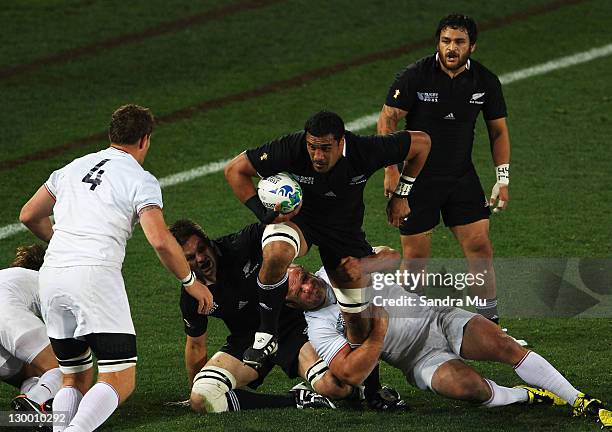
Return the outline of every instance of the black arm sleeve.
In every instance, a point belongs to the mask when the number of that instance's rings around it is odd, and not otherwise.
[[[234,263],[250,260],[254,262],[258,262],[262,259],[261,244],[262,237],[265,226],[261,224],[251,224],[239,231],[222,237],[214,241],[216,242],[226,260],[229,259]]]
[[[483,106],[483,118],[486,120],[492,120],[507,117],[507,111],[501,84],[497,76],[491,74],[488,80],[487,90],[488,94],[485,99],[485,103]]]
[[[184,324],[184,330],[187,335],[191,337],[198,337],[203,335],[207,331],[208,317],[198,313],[198,301],[186,292],[186,291],[182,286],[181,290],[180,307]]]
[[[395,80],[389,89],[385,100],[385,104],[391,107],[398,108],[405,111],[410,111],[416,101],[417,75],[417,69],[415,65],[410,65],[396,76]]]
[[[302,131],[281,137],[256,148],[247,150],[246,155],[249,160],[260,176],[264,178],[281,172],[290,170],[292,166],[292,161],[297,160],[300,152],[300,148],[305,145],[305,133]]]
[[[350,157],[355,157],[359,159],[359,162],[369,176],[378,170],[386,166],[402,163],[406,158],[410,149],[411,141],[411,137],[409,131],[401,131],[386,135],[377,135],[364,137],[360,137],[353,145],[349,145],[347,151]]]

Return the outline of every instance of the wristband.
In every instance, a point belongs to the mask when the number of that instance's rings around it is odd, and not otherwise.
[[[278,216],[278,212],[271,210],[267,209],[260,200],[257,195],[254,195],[245,202],[245,206],[249,208],[261,222],[265,224],[269,224]]]
[[[393,194],[395,197],[402,198],[407,198],[414,184],[415,178],[404,175],[401,175],[400,180]]]
[[[501,164],[497,166],[496,167],[496,171],[497,183],[503,185],[508,185],[509,183],[509,164]]]
[[[181,280],[181,284],[184,286],[182,287],[187,287],[191,286],[195,283],[196,279],[195,275],[193,271],[191,271],[189,275],[182,279]]]

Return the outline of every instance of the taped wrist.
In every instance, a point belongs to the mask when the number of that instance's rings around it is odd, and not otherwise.
[[[307,370],[306,374],[306,378],[308,382],[309,382],[314,391],[315,387],[315,383],[319,381],[324,375],[327,370],[329,369],[326,363],[322,360],[318,360]]]
[[[415,178],[404,175],[401,175],[400,179],[396,188],[393,194],[396,197],[401,198],[405,198],[409,195],[414,183]]]
[[[243,204],[247,207],[253,212],[260,222],[267,224],[271,223],[278,215],[278,212],[273,211],[266,208],[260,200],[256,194],[250,198]]]
[[[195,273],[192,270],[189,275],[182,279],[181,280],[181,284],[186,288],[191,286],[195,283],[196,279]]]
[[[501,164],[497,166],[496,167],[496,173],[497,183],[501,184],[502,185],[508,185],[509,183],[509,164]]]

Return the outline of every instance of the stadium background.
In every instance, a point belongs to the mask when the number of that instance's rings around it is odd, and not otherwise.
[[[348,122],[378,111],[395,72],[434,50],[433,33],[439,17],[458,10],[478,20],[481,30],[475,57],[499,75],[611,43],[612,3],[608,1],[546,0],[424,2],[314,1],[251,0],[211,1],[30,0],[3,3],[0,18],[4,30],[0,52],[0,228],[0,264],[8,266],[16,246],[35,240],[26,232],[11,233],[21,206],[52,171],[76,157],[107,145],[104,132],[111,112],[121,104],[132,102],[150,107],[159,119],[145,168],[160,178],[221,160],[287,132],[299,129],[310,114],[324,107],[336,111]],[[496,257],[611,257],[610,137],[612,133],[612,55],[506,85],[512,145],[512,177],[510,210],[492,221],[492,236]],[[164,407],[163,402],[186,398],[188,387],[184,373],[182,321],[179,316],[177,283],[163,270],[138,227],[129,244],[124,271],[140,345],[137,392],[100,430],[295,430],[370,429],[559,431],[596,430],[583,419],[570,419],[567,409],[512,407],[488,411],[412,389],[397,371],[382,367],[383,381],[397,387],[413,409],[405,414],[379,414],[368,411],[262,411],[199,417],[183,409]],[[609,313],[605,319],[511,319],[504,322],[514,334],[526,339],[581,388],[612,402],[610,371],[612,321]],[[235,230],[255,219],[234,197],[219,171],[163,189],[167,222],[183,217],[195,218],[213,237]],[[397,232],[386,224],[381,172],[368,183],[365,230],[371,243],[399,246]],[[495,181],[485,131],[479,119],[474,158],[486,191]],[[434,256],[460,258],[460,251],[448,231],[442,228],[434,231]],[[520,383],[509,367],[479,364],[478,368],[501,384]],[[214,319],[209,331],[210,356],[225,340],[225,328]],[[285,392],[292,383],[275,371],[260,390]],[[15,391],[0,383],[0,410],[6,409]],[[304,262],[312,268],[319,266],[317,254],[311,254]],[[372,133],[373,125],[359,132]]]

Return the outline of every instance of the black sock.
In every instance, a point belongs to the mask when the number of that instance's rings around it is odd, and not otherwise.
[[[276,336],[278,333],[278,323],[280,314],[288,289],[288,274],[285,274],[281,280],[273,284],[268,285],[261,283],[258,276],[257,282],[258,286],[258,293],[260,317],[260,323],[258,332],[268,333]]]
[[[476,312],[481,315],[490,320],[496,324],[499,324],[499,316],[497,306],[497,298],[491,299],[485,299],[486,305],[477,305]]]
[[[254,409],[275,408],[296,407],[295,398],[293,394],[282,395],[263,394],[244,390],[236,389],[225,394],[228,402],[229,411],[236,411]]]
[[[378,390],[382,388],[380,381],[379,368],[379,364],[377,364],[368,377],[365,379],[364,384],[365,387],[364,392],[366,399],[370,399]]]

